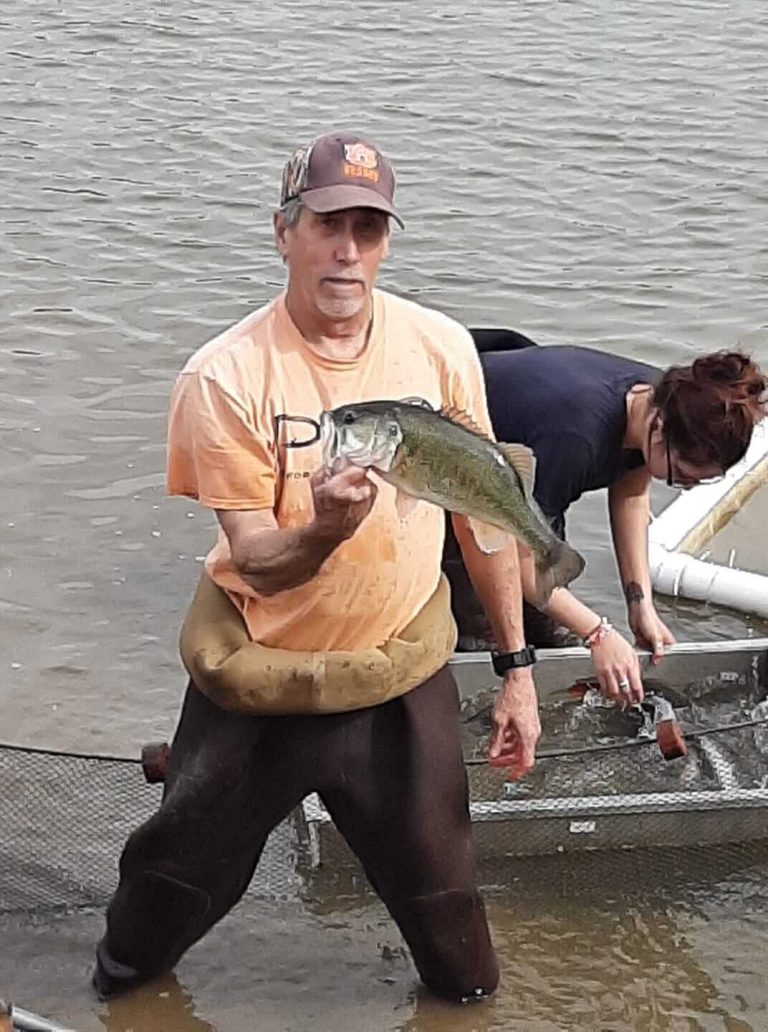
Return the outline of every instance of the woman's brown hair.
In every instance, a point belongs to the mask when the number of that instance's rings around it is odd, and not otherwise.
[[[716,465],[724,471],[742,458],[748,448],[754,426],[765,414],[764,397],[768,382],[754,362],[742,352],[723,350],[697,359],[690,365],[672,366],[665,371],[654,392],[653,403],[661,415],[667,445],[684,460],[697,467]]]

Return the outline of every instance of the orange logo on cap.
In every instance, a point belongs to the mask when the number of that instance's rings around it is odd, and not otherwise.
[[[346,176],[361,179],[366,179],[374,183],[378,182],[379,178],[379,174],[376,170],[361,166],[345,163],[343,167],[343,174]]]
[[[373,170],[377,168],[378,161],[376,151],[364,143],[344,144],[344,152],[346,161],[350,164]]]

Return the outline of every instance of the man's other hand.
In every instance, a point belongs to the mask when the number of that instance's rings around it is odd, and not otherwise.
[[[535,761],[535,747],[541,733],[537,696],[531,667],[509,670],[505,676],[504,684],[497,697],[493,712],[494,727],[489,742],[488,755],[491,766],[508,768],[510,780],[517,780],[533,768]]]

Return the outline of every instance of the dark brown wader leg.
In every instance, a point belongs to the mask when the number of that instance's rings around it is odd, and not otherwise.
[[[131,835],[120,859],[120,883],[107,911],[107,933],[98,948],[97,987],[107,994],[172,968],[184,952],[235,905],[248,886],[269,833],[309,792],[307,767],[297,755],[295,745],[289,758],[285,740],[291,737],[291,718],[261,718],[229,713],[214,705],[190,683],[174,741],[162,804],[157,813]]]
[[[424,982],[435,992],[454,999],[494,991],[498,978],[497,965],[475,879],[465,773],[459,744],[458,695],[451,674],[445,669],[407,695],[380,706],[332,716],[248,717],[223,712],[190,685],[174,743],[163,802],[158,812],[129,838],[120,863],[120,884],[107,912],[107,934],[99,947],[96,986],[107,995],[173,967],[183,953],[236,903],[248,884],[269,833],[308,792],[318,790],[403,933]]]
[[[335,746],[325,754],[329,767],[320,769],[320,794],[335,822],[363,864],[369,878],[402,931],[424,983],[437,994],[454,999],[491,993],[498,983],[498,969],[482,902],[477,892],[466,777],[460,746],[458,693],[452,676],[446,667],[421,686],[390,703],[327,720],[338,721]]]

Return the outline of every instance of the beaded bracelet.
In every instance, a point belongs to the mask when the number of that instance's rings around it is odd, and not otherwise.
[[[601,643],[608,634],[613,630],[613,626],[605,616],[602,616],[599,623],[582,639],[582,645],[587,648],[592,649]]]

